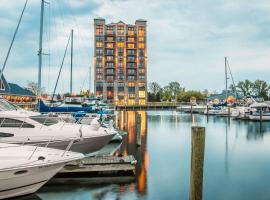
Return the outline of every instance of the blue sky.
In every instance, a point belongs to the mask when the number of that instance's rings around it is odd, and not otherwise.
[[[181,0],[47,0],[51,5],[46,5],[45,16],[44,51],[50,53],[50,57],[44,55],[43,77],[43,85],[50,93],[54,86],[68,36],[72,27],[75,31],[74,44],[75,51],[74,62],[74,87],[76,91],[88,88],[89,82],[89,69],[93,62],[93,19],[97,17],[105,18],[107,22],[116,22],[121,20],[127,23],[134,23],[136,19],[142,18],[148,20],[148,81],[158,81],[162,86],[171,81],[179,81],[184,88],[191,89],[223,90],[224,86],[224,56],[228,57],[235,81],[246,79],[263,79],[268,81],[268,74],[270,67],[270,10],[270,4],[268,0],[203,0],[199,1]],[[22,85],[26,85],[28,81],[37,81],[37,59],[39,24],[40,0],[29,0],[27,8],[6,69],[4,73],[9,82],[13,82]],[[12,1],[8,0],[1,0],[0,13],[0,65],[3,62],[25,0]],[[69,90],[69,56],[68,56],[59,82],[58,91],[65,92]]]

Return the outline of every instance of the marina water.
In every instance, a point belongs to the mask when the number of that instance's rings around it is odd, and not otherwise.
[[[141,123],[140,127],[142,144],[139,148],[136,144],[136,119],[134,111],[120,111],[118,115],[117,121],[120,128],[129,132],[124,138],[122,146],[116,153],[116,155],[126,155],[130,154],[134,155],[138,162],[136,168],[136,174],[135,181],[131,183],[121,184],[98,184],[84,185],[68,183],[69,184],[54,185],[46,184],[39,192],[33,196],[34,199],[55,200],[65,199],[69,200],[126,199],[130,200],[137,199],[157,200],[160,199],[189,199],[191,192],[197,192],[190,188],[191,166],[191,126],[202,126],[206,127],[205,142],[204,160],[202,164],[203,170],[202,187],[202,199],[219,199],[223,200],[232,199],[242,200],[253,199],[270,199],[270,191],[268,186],[270,182],[270,122],[261,122],[238,121],[222,117],[184,114],[174,111],[140,111],[141,117]]]

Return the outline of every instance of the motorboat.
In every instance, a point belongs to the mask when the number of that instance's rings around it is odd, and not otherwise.
[[[237,107],[232,111],[231,115],[233,119],[249,119],[250,111],[251,113],[251,108],[248,106],[240,106],[238,107]]]
[[[251,110],[249,115],[249,119],[251,120],[258,121],[269,121],[270,119],[270,105],[264,102],[256,102],[250,105]]]
[[[69,162],[75,161],[84,158],[84,154],[73,152],[67,151],[71,145],[73,141],[69,141],[69,144],[66,148],[66,150],[61,150],[53,149],[46,147],[37,147],[35,146],[21,145],[0,143],[0,161],[1,159],[0,168],[0,199],[15,197],[29,194],[34,193],[40,188],[48,181],[58,172]]]
[[[193,112],[191,113],[204,113],[204,111],[206,108],[206,106],[204,105],[183,105],[176,107],[176,110],[182,112],[189,113]]]
[[[52,117],[49,115],[41,115],[40,113],[31,111],[27,111],[20,109],[16,109],[16,107],[12,104],[3,99],[0,99],[0,132],[5,137],[0,137],[0,142],[7,142],[12,143],[19,144],[23,143],[33,145],[50,141],[56,141],[60,140],[61,142],[57,143],[53,143],[49,144],[49,147],[60,149],[65,148],[68,139],[80,137],[80,139],[72,146],[71,150],[74,151],[84,153],[92,153],[99,150],[104,146],[117,134],[116,130],[101,126],[94,126],[85,124],[71,123],[62,120],[58,117]]]

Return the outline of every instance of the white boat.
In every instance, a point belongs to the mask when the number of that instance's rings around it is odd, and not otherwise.
[[[99,150],[103,147],[117,134],[117,130],[112,130],[108,128],[100,126],[99,127],[90,125],[72,123],[68,123],[64,121],[59,120],[59,118],[50,117],[49,115],[41,115],[40,113],[22,110],[20,109],[14,110],[13,105],[3,99],[0,99],[0,132],[5,136],[0,138],[0,142],[7,142],[12,143],[19,144],[23,143],[33,145],[50,141],[61,141],[58,143],[50,143],[49,147],[60,149],[64,149],[67,144],[69,139],[76,138],[80,137],[72,147],[70,150],[83,153],[91,153],[95,152]]]
[[[230,113],[230,117],[231,116],[235,109],[236,108],[230,108],[230,111],[228,110],[229,108],[227,107],[212,107],[208,108],[208,109],[209,110],[205,109],[204,114],[206,115],[210,115],[225,116],[229,116],[229,111]]]
[[[270,119],[270,105],[264,102],[257,102],[250,105],[251,110],[250,112],[249,119],[255,121],[269,121]]]
[[[204,111],[206,108],[206,106],[204,105],[184,105],[176,107],[176,110],[182,112],[191,113],[192,110],[192,113],[204,113]]]
[[[35,192],[54,176],[54,175],[64,167],[66,163],[84,158],[83,154],[67,151],[48,148],[42,147],[30,146],[24,145],[26,146],[19,145],[0,143],[0,199],[2,199],[20,196],[30,194]]]
[[[249,115],[250,115],[251,108],[247,106],[238,106],[240,107],[236,107],[232,112],[231,115],[233,119],[249,119]]]

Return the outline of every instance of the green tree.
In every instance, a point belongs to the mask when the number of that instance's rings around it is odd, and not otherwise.
[[[201,101],[205,99],[206,97],[206,95],[199,91],[195,91],[191,90],[189,91],[184,91],[178,94],[177,99],[177,101],[182,102],[190,102],[190,99],[193,97],[195,97],[197,101]]]
[[[161,97],[162,101],[171,101],[172,99],[172,94],[169,86],[165,86],[162,90]]]
[[[152,82],[150,83],[149,84],[149,91],[155,95],[159,94],[157,93],[160,92],[161,88],[161,86],[156,82]]]
[[[175,80],[174,82],[170,82],[168,86],[169,91],[170,89],[171,98],[175,100],[176,100],[177,96],[183,89],[182,87],[181,89],[180,83],[176,82]]]
[[[260,80],[256,80],[253,84],[253,93],[257,96],[263,97],[264,99],[268,99],[268,95],[270,88],[270,86],[265,82],[267,81]]]
[[[238,82],[237,87],[238,91],[244,96],[251,95],[253,94],[253,87],[254,89],[253,85],[255,85],[249,80],[246,80]]]

